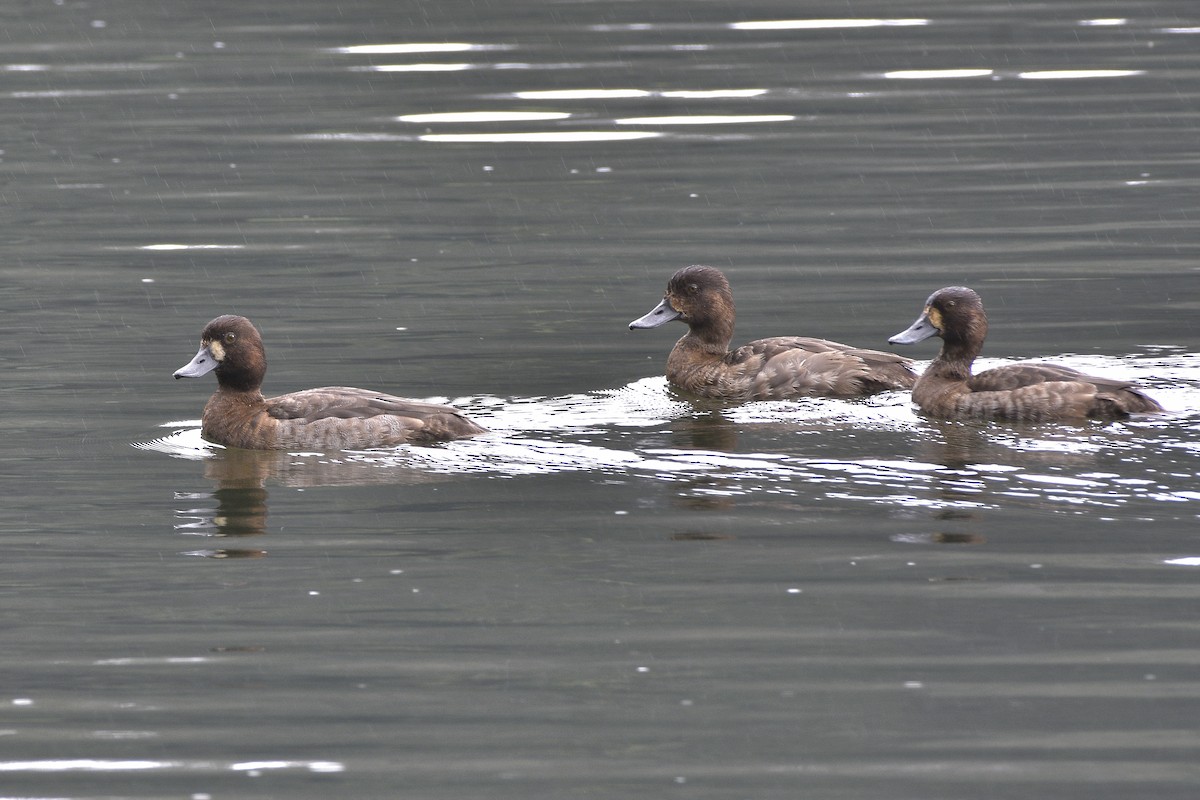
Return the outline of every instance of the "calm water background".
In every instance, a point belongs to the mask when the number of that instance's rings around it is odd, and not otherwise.
[[[1194,798],[1200,790],[1200,459],[1197,190],[1200,185],[1200,11],[1193,2],[961,3],[784,3],[468,2],[11,2],[0,9],[2,431],[4,564],[0,600],[0,797]],[[1173,412],[1160,418],[1084,428],[942,425],[913,414],[905,395],[700,409],[671,395],[660,370],[679,328],[629,333],[625,324],[655,305],[672,270],[707,262],[727,271],[740,306],[738,340],[794,332],[877,346],[910,323],[932,289],[962,282],[982,292],[993,323],[986,356],[1048,359],[1141,381]],[[268,392],[342,383],[455,401],[494,430],[479,440],[384,453],[256,455],[207,447],[195,422],[213,382],[172,382],[207,319],[245,313],[262,327],[271,361]]]

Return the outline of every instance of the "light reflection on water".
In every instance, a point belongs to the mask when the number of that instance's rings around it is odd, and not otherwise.
[[[49,759],[37,761],[0,761],[0,773],[54,773],[77,772],[133,772],[155,770],[202,772],[228,771],[237,772],[260,772],[266,770],[300,770],[318,773],[335,773],[344,771],[344,765],[334,761],[296,761],[284,760],[245,762],[232,762],[128,760],[77,759]]]
[[[560,112],[480,111],[474,112],[452,112],[404,115],[397,117],[397,121],[415,123],[446,122],[508,122],[545,121],[565,119],[569,118],[571,114]]]
[[[803,19],[754,21],[732,23],[728,26],[736,30],[759,31],[816,30],[923,26],[930,24],[928,19],[913,18],[879,19],[861,18],[846,18],[842,19]]]
[[[414,43],[392,44],[358,45],[333,48],[332,52],[347,54],[395,54],[480,51],[513,49],[511,45],[491,45],[464,43],[442,42],[444,43]]]
[[[595,87],[583,86],[571,89],[519,89],[506,94],[513,99],[532,101],[641,100],[660,99],[726,101],[734,99],[758,100],[754,113],[709,113],[689,107],[676,113],[659,113],[630,116],[613,115],[603,108],[560,111],[493,110],[489,111],[431,110],[394,116],[401,123],[445,125],[498,122],[519,123],[550,123],[549,129],[486,132],[428,131],[416,138],[424,142],[450,144],[493,143],[542,144],[635,141],[666,136],[662,131],[619,132],[602,130],[573,130],[574,121],[585,117],[591,123],[656,128],[720,126],[795,122],[799,117],[787,108],[760,107],[773,93],[766,88],[676,87],[663,89]],[[953,67],[931,68],[896,68],[875,74],[887,79],[907,81],[988,78],[995,80],[1066,81],[1120,79],[1146,75],[1145,69],[1091,67],[1063,69],[998,69],[975,64]],[[752,21],[727,23],[728,28],[740,31],[817,31],[833,29],[899,28],[930,25],[931,19],[904,19],[850,18]],[[348,66],[348,70],[381,73],[459,72],[474,70],[505,70],[586,69],[594,71],[602,65],[596,64],[529,62],[431,62]],[[329,51],[346,55],[510,51],[518,48],[514,45],[457,43],[433,44],[377,44],[336,47]],[[371,141],[404,141],[408,138],[379,133],[347,132],[298,134],[301,140],[359,143]],[[847,99],[871,98],[874,93],[855,88],[837,92]],[[1111,27],[1125,20],[1082,20],[1078,26]],[[602,27],[630,32],[655,30],[652,24]],[[684,45],[669,44],[666,49],[678,49]]]
[[[797,118],[793,115],[780,115],[698,115],[642,117],[619,118],[614,120],[615,124],[622,125],[674,125],[739,124],[773,122],[790,122]]]
[[[662,134],[648,131],[550,131],[548,132],[520,132],[453,134],[426,134],[418,137],[421,141],[451,143],[485,143],[489,142],[504,143],[565,143],[627,141],[656,138]]]

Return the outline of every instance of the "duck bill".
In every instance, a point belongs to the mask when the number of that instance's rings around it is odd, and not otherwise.
[[[208,347],[202,346],[190,362],[173,373],[174,378],[196,378],[206,375],[217,367],[219,363],[213,356]]]
[[[938,335],[938,330],[930,320],[928,313],[923,313],[908,329],[889,338],[888,343],[906,345],[915,344]]]
[[[653,309],[645,315],[629,323],[629,329],[646,329],[655,328],[672,321],[679,319],[682,315],[671,306],[666,297]]]

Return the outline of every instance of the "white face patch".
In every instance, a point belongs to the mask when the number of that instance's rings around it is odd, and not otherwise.
[[[225,351],[223,346],[219,340],[213,340],[207,343],[208,350],[217,362],[223,362],[225,355]]]

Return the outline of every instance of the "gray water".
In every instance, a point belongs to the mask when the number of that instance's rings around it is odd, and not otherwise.
[[[65,0],[0,8],[2,432],[4,565],[0,596],[0,797],[73,798],[1104,798],[1197,797],[1200,699],[1200,349],[1196,209],[1200,170],[1200,12],[1193,3],[797,3],[446,2],[90,3]],[[713,410],[674,397],[660,375],[678,329],[629,332],[625,324],[656,304],[672,271],[693,262],[725,269],[740,307],[737,340],[801,333],[883,348],[940,285],[969,284],[983,295],[993,325],[983,366],[1032,357],[1138,380],[1170,410],[1157,418],[1081,426],[962,425],[923,419],[900,392],[860,401],[806,400]],[[455,402],[493,430],[481,439],[383,452],[266,454],[225,451],[200,439],[197,419],[213,382],[172,382],[207,321],[222,312],[248,315],[262,328],[271,364],[268,393],[339,383]]]

